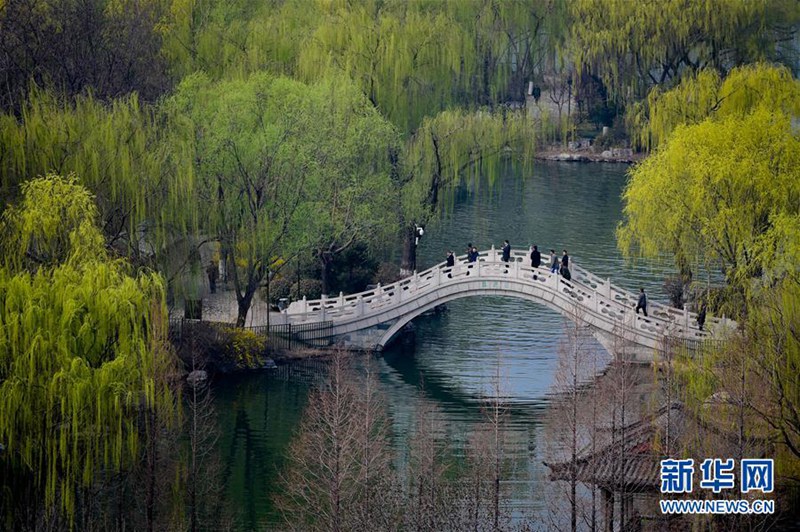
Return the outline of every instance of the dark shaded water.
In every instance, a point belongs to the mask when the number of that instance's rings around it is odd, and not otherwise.
[[[439,406],[443,430],[460,446],[466,435],[481,419],[481,401],[499,363],[504,392],[514,405],[506,429],[507,452],[511,465],[509,484],[514,506],[521,512],[537,514],[545,503],[538,488],[545,480],[540,451],[547,434],[543,424],[556,367],[558,347],[565,334],[563,318],[547,308],[520,300],[504,298],[468,298],[449,303],[447,313],[416,319],[413,341],[392,344],[379,361],[380,378],[394,426],[394,444],[403,456],[421,390]],[[461,255],[469,241],[482,250],[509,238],[514,248],[526,248],[535,242],[542,250],[567,248],[573,260],[598,275],[611,277],[616,284],[634,291],[644,285],[653,299],[664,300],[661,285],[666,270],[646,264],[627,265],[616,248],[614,231],[621,217],[621,197],[627,166],[608,164],[546,163],[537,166],[523,178],[512,168],[492,186],[481,182],[458,190],[453,205],[438,223],[428,227],[420,246],[418,264],[421,270],[443,260],[448,248]],[[226,493],[242,529],[252,529],[274,518],[270,501],[282,463],[282,456],[301,415],[315,368],[295,368],[280,375],[252,374],[228,379],[214,387],[221,431],[220,450],[226,474]]]

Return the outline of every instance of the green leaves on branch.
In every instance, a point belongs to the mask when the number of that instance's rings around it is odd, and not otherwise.
[[[122,469],[136,456],[140,429],[137,420],[139,411],[173,404],[165,381],[172,359],[166,347],[166,314],[163,282],[157,274],[133,273],[125,261],[111,259],[105,254],[102,234],[95,223],[97,215],[92,196],[74,180],[51,175],[25,183],[21,205],[7,210],[3,217],[2,265],[0,269],[0,438],[12,459],[29,468],[44,494],[46,504],[57,503],[69,515],[75,509],[77,488],[89,485],[100,471]],[[175,414],[167,407],[164,413],[167,420]]]
[[[536,67],[542,64],[564,19],[561,2],[536,0],[508,2],[486,2],[482,0],[445,0],[434,2],[378,1],[370,0],[359,2],[291,0],[266,4],[251,0],[221,3],[204,0],[172,0],[169,15],[158,28],[164,41],[163,52],[179,77],[201,70],[214,79],[231,79],[260,71],[291,76],[312,85],[324,77],[348,76],[381,112],[405,134],[412,132],[424,118],[455,105],[489,105],[509,99],[521,100],[526,82],[534,77]]]
[[[680,80],[684,71],[695,72],[707,67],[724,73],[729,67],[761,60],[779,60],[788,55],[786,48],[791,41],[793,27],[800,19],[800,4],[792,0],[766,0],[747,2],[736,0],[666,0],[655,2],[637,2],[625,0],[577,0],[569,4],[570,16],[568,49],[576,65],[586,65],[603,78],[613,97],[620,101],[629,102],[645,95],[651,87]]]
[[[800,116],[800,84],[786,67],[757,63],[735,68],[723,79],[716,70],[706,69],[684,79],[673,89],[665,91],[657,87],[652,90],[645,101],[636,104],[628,115],[630,130],[640,146],[650,149],[664,142],[676,127],[683,124],[696,124],[711,116],[718,119],[730,116],[743,116],[760,106],[765,106],[771,109],[779,110],[789,116]]]
[[[730,282],[740,284],[760,273],[775,251],[764,243],[776,237],[776,221],[800,216],[800,140],[792,127],[791,119],[779,111],[771,111],[762,107],[745,117],[731,116],[718,120],[708,119],[696,125],[679,126],[659,150],[633,169],[624,194],[624,220],[618,231],[619,245],[625,253],[656,257],[664,252],[682,255],[695,264],[702,263],[723,270]]]
[[[193,140],[199,202],[208,207],[200,229],[223,245],[223,251],[234,257],[237,267],[234,280],[239,293],[240,313],[277,256],[288,258],[300,252],[324,246],[335,254],[358,238],[363,242],[377,241],[393,229],[390,217],[392,196],[389,153],[397,150],[398,135],[350,80],[342,77],[328,78],[312,85],[262,73],[239,79],[215,82],[200,74],[188,77],[168,104],[176,121],[183,120],[184,135]]]
[[[115,100],[109,105],[86,95],[70,100],[59,98],[46,91],[34,89],[30,93],[19,118],[12,114],[0,114],[0,198],[3,203],[18,196],[20,184],[29,179],[53,172],[65,175],[74,174],[76,179],[93,194],[98,208],[99,222],[110,244],[136,255],[145,247],[140,243],[143,238],[157,250],[176,232],[184,231],[190,220],[186,209],[192,186],[192,167],[185,158],[185,146],[171,134],[172,127],[162,116],[148,108],[143,108],[135,95]]]
[[[479,173],[484,173],[491,181],[500,174],[501,163],[509,159],[526,164],[532,162],[536,143],[536,128],[525,112],[490,112],[486,110],[470,111],[456,109],[443,112],[425,120],[406,144],[404,155],[404,170],[408,178],[403,197],[404,212],[407,219],[423,222],[440,208],[445,193]]]

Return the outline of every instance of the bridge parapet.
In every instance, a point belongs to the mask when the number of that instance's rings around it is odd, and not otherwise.
[[[717,318],[708,318],[705,330],[700,330],[696,322],[697,314],[648,301],[648,318],[633,312],[638,296],[574,264],[570,268],[572,279],[568,281],[545,266],[534,269],[529,266],[527,251],[513,251],[510,262],[503,262],[498,251],[493,248],[479,253],[477,262],[467,262],[466,256],[458,257],[454,267],[447,267],[445,262],[394,283],[355,294],[293,302],[282,316],[285,323],[303,323],[330,321],[341,330],[351,331],[405,319],[421,310],[456,298],[474,294],[498,294],[522,297],[540,302],[565,314],[579,313],[582,321],[607,332],[636,338],[635,342],[652,347],[666,337],[694,341],[721,338],[737,326],[733,321]]]

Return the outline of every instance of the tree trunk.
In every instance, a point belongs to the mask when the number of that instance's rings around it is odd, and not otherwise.
[[[407,277],[413,274],[414,270],[416,270],[416,239],[415,228],[413,224],[409,224],[403,231],[403,251],[400,272],[401,277]]]
[[[324,295],[329,295],[333,284],[333,267],[334,255],[331,251],[321,250],[318,255],[321,263],[321,290]]]
[[[236,326],[240,328],[244,327],[246,323],[246,318],[252,304],[253,297],[258,287],[261,277],[260,273],[256,271],[248,273],[248,282],[242,295],[237,288],[237,301],[238,309]]]

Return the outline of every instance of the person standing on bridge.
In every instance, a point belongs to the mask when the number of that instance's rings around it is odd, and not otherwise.
[[[475,262],[476,259],[473,253],[474,249],[472,242],[467,245],[467,261],[470,262]]]
[[[530,260],[531,258],[531,267],[535,269],[541,265],[541,254],[538,249],[537,245],[533,245],[531,249]]]
[[[559,263],[557,256],[554,249],[550,249],[550,263],[551,273],[555,273],[558,271]]]
[[[637,304],[635,310],[637,316],[641,308],[645,317],[648,317],[647,310],[647,297],[644,288],[640,288],[640,293]]]
[[[471,262],[477,262],[479,257],[479,252],[476,247],[472,246],[471,257]]]
[[[569,268],[569,257],[566,249],[564,249],[563,254],[561,260],[561,265],[560,272],[563,277],[567,280],[571,280],[571,274]]]
[[[510,260],[511,248],[510,244],[508,240],[505,240],[502,249],[502,261],[505,262],[509,262]]]
[[[454,266],[455,262],[455,259],[453,251],[448,251],[446,261],[446,267],[450,268]]]

